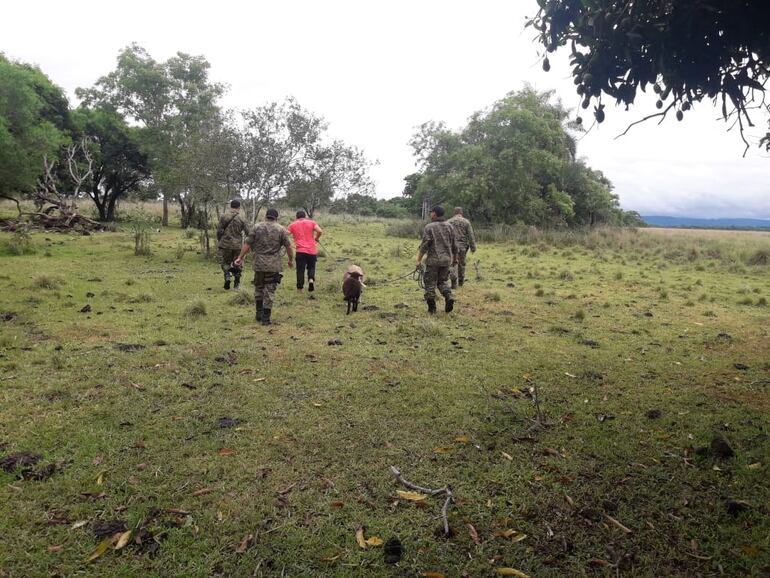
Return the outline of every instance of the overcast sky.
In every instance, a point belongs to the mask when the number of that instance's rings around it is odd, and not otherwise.
[[[524,30],[525,17],[535,14],[536,0],[418,1],[309,0],[188,2],[136,0],[127,4],[79,0],[37,2],[13,1],[4,6],[0,32],[0,51],[13,58],[36,64],[74,99],[74,88],[89,85],[114,68],[118,51],[135,40],[160,61],[179,51],[204,55],[211,64],[211,78],[230,85],[224,106],[245,108],[293,95],[304,107],[328,119],[331,135],[362,148],[380,163],[373,171],[379,197],[392,197],[401,193],[404,176],[416,170],[408,142],[417,125],[429,120],[444,120],[453,130],[462,127],[470,115],[528,82],[540,90],[555,89],[569,108],[579,104],[569,72],[566,53],[551,56],[552,71],[543,73],[531,29]],[[604,171],[614,183],[623,208],[641,213],[705,217],[739,217],[770,218],[770,158],[753,146],[745,158],[738,133],[727,133],[713,106],[697,106],[680,124],[673,116],[660,127],[651,122],[636,127],[625,137],[614,139],[630,123],[653,110],[651,99],[642,99],[628,112],[609,104],[605,123],[582,138],[577,151],[593,167]],[[757,115],[753,145],[765,130],[767,118]]]

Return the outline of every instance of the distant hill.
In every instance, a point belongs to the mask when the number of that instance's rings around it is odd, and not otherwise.
[[[670,227],[695,228],[722,228],[745,229],[770,229],[770,220],[742,218],[732,218],[710,219],[681,217],[663,216],[642,216],[642,218],[649,226]]]

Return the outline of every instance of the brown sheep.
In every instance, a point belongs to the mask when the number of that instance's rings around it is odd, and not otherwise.
[[[343,283],[342,288],[344,301],[347,302],[347,314],[357,311],[359,301],[363,288],[366,287],[364,283],[364,274],[361,268],[356,265],[351,265],[346,271],[343,276]]]

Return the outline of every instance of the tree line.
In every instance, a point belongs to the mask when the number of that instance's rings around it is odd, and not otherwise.
[[[367,171],[372,164],[360,149],[329,136],[327,122],[291,98],[245,110],[223,110],[219,102],[226,88],[209,78],[209,64],[204,57],[179,53],[161,63],[135,43],[119,52],[116,69],[97,80],[93,87],[75,90],[81,104],[72,108],[63,92],[39,68],[0,56],[0,196],[8,199],[33,198],[40,207],[46,203],[64,208],[78,198],[90,197],[101,221],[114,221],[119,201],[131,193],[163,201],[163,225],[168,225],[168,203],[178,203],[182,227],[205,226],[209,221],[211,209],[236,196],[243,198],[253,220],[263,207],[281,198],[311,214],[320,206],[329,203],[335,194],[370,195],[373,187]]]
[[[205,228],[227,198],[242,197],[248,216],[255,221],[263,207],[279,201],[313,215],[320,206],[338,212],[389,217],[419,216],[424,205],[434,203],[463,206],[470,217],[483,223],[504,222],[550,227],[608,224],[640,224],[639,215],[622,211],[608,179],[576,156],[576,136],[581,127],[568,121],[569,112],[551,94],[526,87],[473,114],[464,128],[454,132],[438,121],[422,124],[410,141],[420,170],[406,177],[402,195],[388,200],[375,199],[369,170],[373,163],[356,147],[329,136],[327,122],[291,98],[244,110],[225,110],[219,105],[227,87],[211,80],[206,58],[180,53],[162,62],[134,43],[119,52],[115,69],[98,79],[92,87],[76,89],[79,105],[71,107],[63,91],[36,67],[0,56],[0,196],[11,199],[32,198],[41,211],[45,205],[67,212],[78,198],[91,199],[101,222],[114,221],[119,203],[129,195],[163,201],[163,224],[167,226],[169,202],[178,204],[182,227]]]

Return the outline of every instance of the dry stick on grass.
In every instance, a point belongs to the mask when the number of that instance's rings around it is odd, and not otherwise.
[[[450,504],[453,500],[453,494],[449,485],[436,489],[427,488],[419,486],[403,478],[400,470],[396,466],[391,466],[390,469],[397,481],[406,487],[419,492],[433,496],[433,495],[446,494],[446,499],[442,508],[442,514],[444,533],[447,538],[450,534],[450,529],[448,519],[448,509]]]

